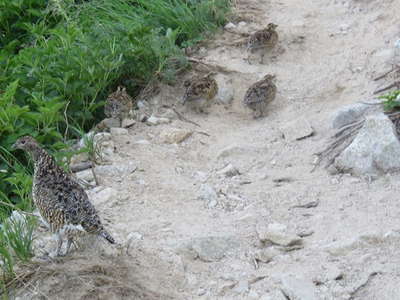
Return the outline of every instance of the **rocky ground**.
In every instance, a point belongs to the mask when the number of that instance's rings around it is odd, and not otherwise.
[[[216,77],[220,85],[219,103],[213,104],[208,115],[200,115],[178,108],[186,118],[200,125],[195,125],[179,119],[171,110],[157,111],[150,122],[138,122],[127,129],[113,129],[110,134],[101,134],[105,164],[94,169],[100,185],[88,191],[106,225],[122,246],[115,248],[93,239],[67,257],[57,262],[37,263],[35,276],[17,293],[18,299],[261,299],[265,300],[362,299],[399,300],[400,226],[398,220],[400,214],[398,174],[361,177],[343,174],[331,174],[321,167],[313,170],[316,158],[313,154],[321,150],[337,124],[337,111],[346,105],[361,101],[370,101],[374,90],[386,82],[373,82],[374,77],[390,69],[396,40],[400,37],[398,21],[399,2],[394,0],[312,0],[308,1],[286,0],[256,1],[238,0],[235,7],[240,17],[196,55],[197,59],[226,68]],[[242,37],[237,33],[252,32],[270,22],[279,24],[280,46],[265,57],[265,64],[247,64],[244,48],[230,45]],[[240,105],[247,86],[267,73],[274,73],[277,77],[278,94],[265,119],[253,120],[250,113]],[[182,96],[183,89],[178,87],[164,87],[153,103],[172,105]],[[47,242],[47,235],[43,233],[37,242],[39,246]],[[90,172],[78,174],[90,181]]]

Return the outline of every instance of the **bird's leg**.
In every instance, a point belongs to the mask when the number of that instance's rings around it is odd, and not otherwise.
[[[55,256],[61,256],[61,249],[63,242],[61,235],[58,232],[56,235],[57,242],[57,246],[55,254]]]
[[[72,244],[73,242],[75,246],[75,244],[72,237],[68,237],[67,242],[66,250],[64,255],[67,255],[69,251]]]
[[[265,54],[263,51],[260,56],[260,64],[264,64],[264,60]]]

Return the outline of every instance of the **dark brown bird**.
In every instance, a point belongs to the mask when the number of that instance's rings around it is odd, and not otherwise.
[[[117,90],[109,95],[106,101],[104,108],[104,112],[107,117],[112,118],[119,119],[121,123],[122,120],[128,117],[131,110],[133,106],[133,100],[126,91],[126,87],[118,86]]]
[[[273,48],[277,45],[279,37],[276,31],[277,25],[273,23],[269,23],[266,28],[257,31],[250,36],[248,40],[247,46],[247,50],[250,52],[247,59],[250,64],[250,57],[252,53],[257,52],[261,52],[261,58],[260,63],[264,62],[265,53]]]
[[[209,105],[212,99],[215,97],[218,92],[218,85],[215,79],[212,77],[216,73],[210,73],[204,76],[196,76],[184,82],[186,89],[185,93],[183,97],[183,104],[187,103],[190,106],[195,110],[199,112],[205,112],[205,107]]]
[[[262,117],[264,114],[267,105],[275,99],[277,88],[274,82],[275,80],[275,75],[266,74],[262,80],[258,81],[249,87],[244,96],[243,103],[246,107],[250,108],[253,112],[254,118]]]
[[[29,153],[33,160],[34,164],[34,170],[32,192],[34,202],[37,207],[42,218],[48,227],[50,231],[56,235],[58,241],[55,256],[66,255],[69,250],[75,235],[82,233],[96,234],[106,239],[110,243],[114,244],[115,242],[112,236],[106,231],[101,222],[96,210],[89,200],[87,195],[83,188],[67,173],[60,167],[56,163],[53,157],[48,154],[44,149],[42,149],[35,139],[29,136],[25,136],[18,139],[13,146],[14,149],[21,149]],[[67,244],[65,253],[61,255],[61,250],[64,235],[67,239]]]

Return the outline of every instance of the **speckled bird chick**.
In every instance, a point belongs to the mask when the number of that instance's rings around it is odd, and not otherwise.
[[[243,100],[244,105],[251,109],[253,112],[254,118],[263,117],[266,107],[269,103],[273,101],[276,95],[277,88],[274,82],[275,80],[275,75],[267,74],[262,80],[258,81],[249,87],[249,89],[247,90]]]
[[[57,239],[57,247],[55,252],[55,256],[66,255],[68,252],[73,241],[73,236],[80,233],[87,233],[99,235],[112,244],[116,243],[112,236],[106,231],[101,222],[96,210],[89,200],[87,195],[83,188],[68,174],[60,167],[56,163],[53,157],[48,154],[44,149],[42,149],[35,139],[29,136],[25,136],[18,139],[14,145],[14,149],[21,149],[27,151],[31,156],[34,162],[34,171],[32,192],[34,202],[38,209],[42,218],[47,224],[50,231],[56,235]],[[67,244],[65,253],[61,255],[61,249],[63,242],[63,237],[67,237]]]
[[[107,117],[112,118],[119,119],[121,123],[122,120],[128,117],[131,110],[133,106],[133,100],[126,91],[126,87],[118,86],[117,90],[109,95],[106,101],[104,108],[104,112]]]
[[[251,53],[258,51],[262,52],[261,53],[260,63],[263,63],[264,61],[265,52],[272,49],[277,45],[279,37],[276,31],[277,25],[272,23],[269,23],[266,28],[257,31],[250,36],[247,45],[247,50]],[[247,59],[250,64],[250,58],[251,54],[249,54]]]
[[[211,100],[215,97],[218,92],[218,86],[216,80],[212,77],[216,73],[210,73],[204,76],[196,76],[191,79],[184,82],[186,89],[183,99],[183,104],[187,103],[190,107],[199,112],[205,112],[205,108],[210,104]]]

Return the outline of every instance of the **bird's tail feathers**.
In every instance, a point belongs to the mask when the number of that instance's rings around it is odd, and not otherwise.
[[[115,244],[115,240],[114,239],[106,230],[101,230],[103,231],[100,231],[99,235],[108,241],[109,243],[114,244]]]

